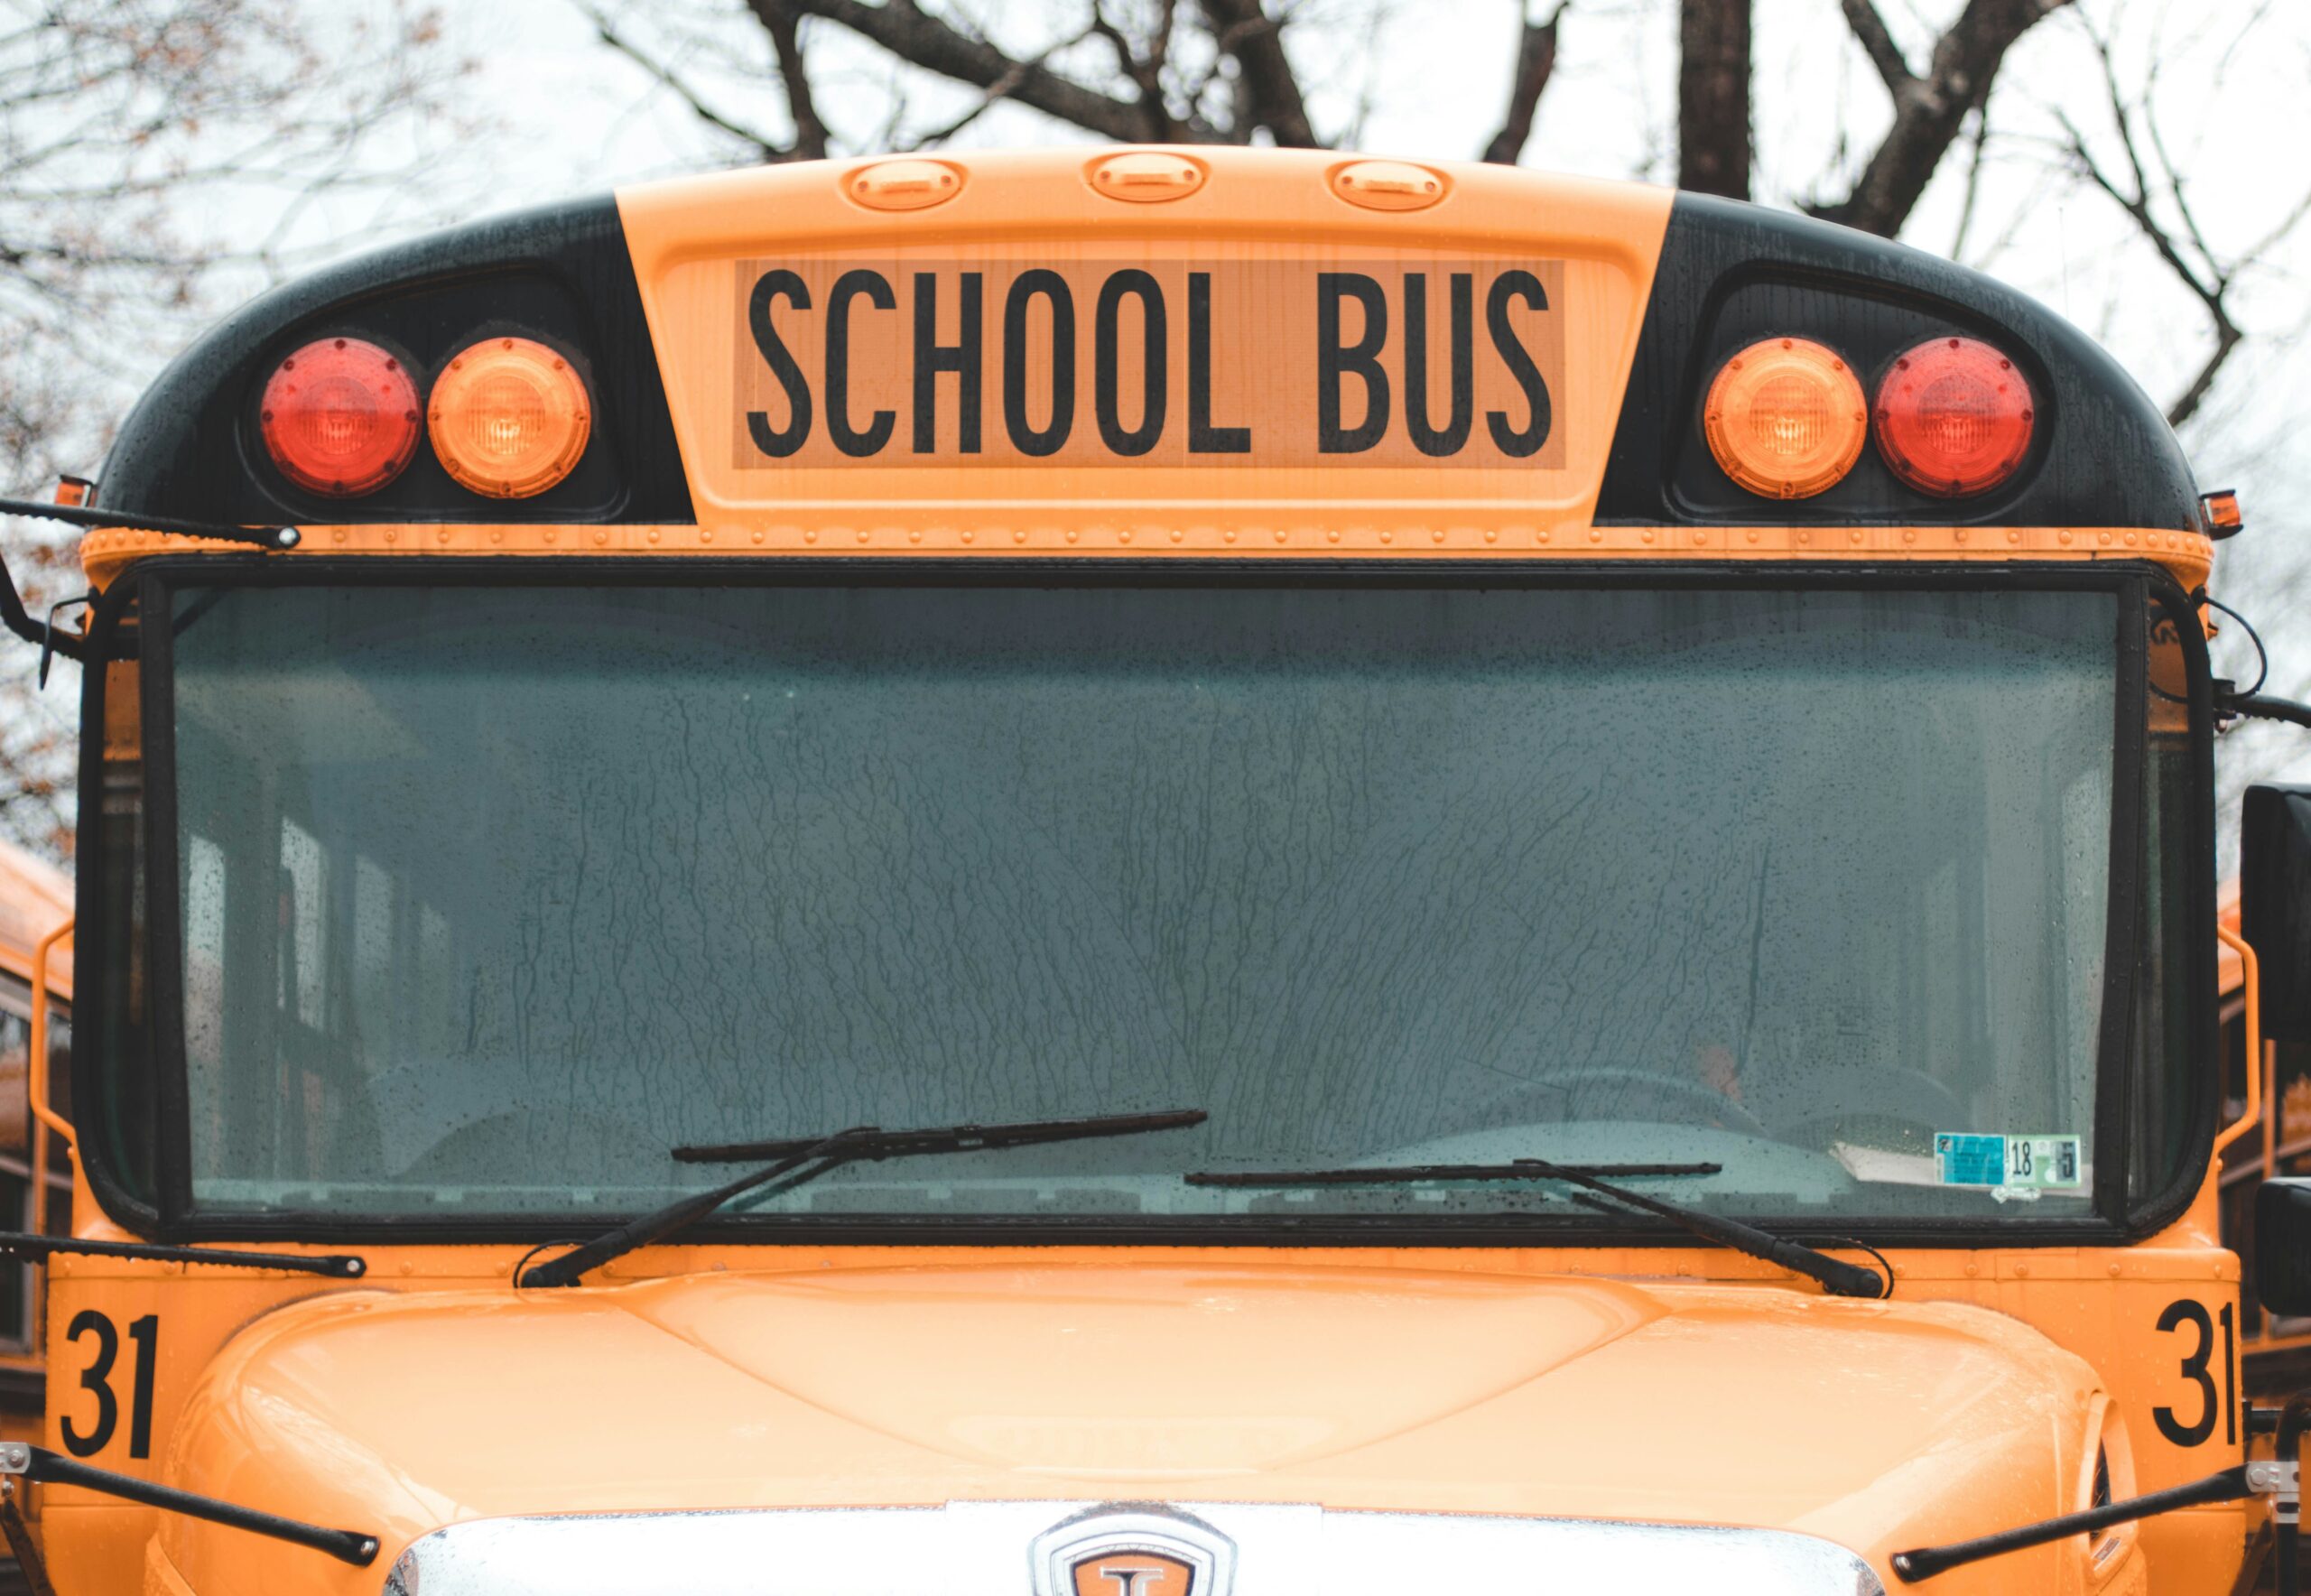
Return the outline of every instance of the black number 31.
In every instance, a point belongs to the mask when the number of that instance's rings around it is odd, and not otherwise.
[[[83,1434],[70,1415],[61,1418],[60,1432],[67,1449],[75,1457],[90,1457],[109,1444],[118,1424],[118,1402],[108,1381],[119,1351],[119,1332],[107,1316],[91,1308],[76,1314],[68,1330],[68,1340],[77,1342],[92,1336],[95,1341],[94,1356],[80,1376],[80,1386],[95,1395],[97,1409],[93,1428]],[[150,1455],[158,1315],[148,1314],[128,1323],[128,1334],[135,1348],[130,1409],[129,1457],[141,1459]]]
[[[2223,1375],[2221,1389],[2209,1369],[2215,1350],[2214,1322],[2203,1303],[2186,1297],[2168,1304],[2155,1324],[2159,1332],[2173,1332],[2187,1324],[2196,1332],[2195,1346],[2181,1359],[2180,1373],[2199,1388],[2201,1406],[2197,1415],[2188,1424],[2179,1421],[2173,1406],[2155,1407],[2151,1414],[2161,1434],[2175,1445],[2195,1448],[2210,1440],[2219,1416],[2225,1422],[2225,1444],[2237,1442],[2237,1407],[2232,1390],[2232,1366],[2235,1353],[2233,1308],[2226,1303],[2221,1309]]]

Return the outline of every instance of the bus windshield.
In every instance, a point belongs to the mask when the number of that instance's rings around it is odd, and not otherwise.
[[[1661,1192],[1723,1212],[1852,1220],[2080,1217],[2091,1212],[2108,930],[2121,605],[2111,590],[1420,578],[862,576],[829,573],[529,585],[313,581],[177,587],[170,658],[184,1146],[196,1212],[589,1219],[632,1213],[730,1176],[669,1155],[679,1145],[1198,1107],[1207,1122],[1161,1135],[862,1165],[738,1204],[732,1218],[782,1229],[869,1220],[1271,1222],[1276,1216],[1601,1222],[1546,1183],[1434,1182],[1274,1191],[1190,1185],[1185,1172],[1509,1161],[1708,1163]]]

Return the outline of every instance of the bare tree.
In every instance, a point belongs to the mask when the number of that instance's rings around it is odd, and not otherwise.
[[[1749,0],[1684,0],[1680,14],[1680,66],[1678,88],[1678,183],[1682,189],[1748,200],[1754,157],[1751,119],[1752,22]]]
[[[444,139],[456,125],[440,117],[446,85],[459,74],[434,11],[408,0],[367,0],[323,10],[288,0],[0,0],[0,328],[9,357],[0,367],[0,469],[15,496],[44,497],[59,471],[93,472],[114,415],[150,375],[152,351],[179,345],[223,295],[280,270],[304,209],[333,194],[400,182],[424,152],[421,112]],[[26,670],[0,673],[0,831],[54,858],[70,852],[70,675],[34,700]],[[5,550],[34,611],[81,589],[70,536],[40,523],[11,525]]]

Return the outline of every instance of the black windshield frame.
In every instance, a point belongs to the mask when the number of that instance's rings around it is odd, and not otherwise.
[[[1174,587],[1268,586],[2098,591],[2118,598],[2112,813],[2103,996],[2096,1066],[2098,1147],[2128,1146],[2131,1105],[2129,1076],[2147,931],[2143,924],[2149,622],[2129,623],[2157,606],[2179,621],[2195,611],[2167,571],[2150,562],[1834,565],[1770,562],[1263,562],[1215,561],[827,560],[187,556],[145,561],[108,589],[92,621],[91,658],[138,658],[144,789],[143,834],[148,898],[142,960],[151,988],[148,1071],[156,1091],[155,1204],[138,1199],[101,1135],[82,1137],[83,1171],[105,1211],[135,1233],[170,1240],[545,1241],[567,1235],[569,1219],[201,1213],[191,1202],[169,628],[135,626],[134,617],[172,615],[178,593],[201,588],[372,585],[413,587],[695,586]],[[758,1216],[701,1226],[693,1240],[822,1245],[1123,1245],[1553,1247],[1690,1244],[1680,1232],[1565,1216],[1331,1215],[1183,1218]],[[2192,1057],[2165,1062],[2189,1073],[2188,1129],[2173,1179],[2130,1201],[2122,1157],[2097,1156],[2092,1218],[2039,1219],[2010,1210],[1973,1218],[1841,1222],[1845,1230],[1879,1246],[2122,1245],[2171,1224],[2202,1184],[2217,1116],[2211,671],[2197,626],[2178,624],[2188,678],[2191,785],[2187,1010]],[[78,926],[85,969],[107,971],[123,929],[107,910],[104,827],[84,826]],[[96,814],[104,779],[105,670],[83,672],[82,812]],[[92,1121],[110,1088],[101,1072],[108,995],[89,1008],[76,1056],[75,1097]],[[1804,1230],[1819,1219],[1759,1217],[1765,1226]]]

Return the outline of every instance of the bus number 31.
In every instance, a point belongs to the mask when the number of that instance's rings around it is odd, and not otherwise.
[[[84,1434],[69,1414],[60,1420],[60,1434],[66,1448],[73,1456],[85,1458],[99,1452],[110,1443],[117,1426],[120,1405],[109,1381],[119,1352],[119,1332],[109,1317],[93,1309],[77,1313],[68,1329],[68,1339],[76,1342],[93,1337],[95,1344],[93,1357],[79,1377],[80,1387],[95,1395],[96,1410],[93,1426]],[[135,1346],[130,1406],[129,1456],[139,1460],[150,1456],[158,1317],[148,1313],[130,1322],[126,1331]]]

